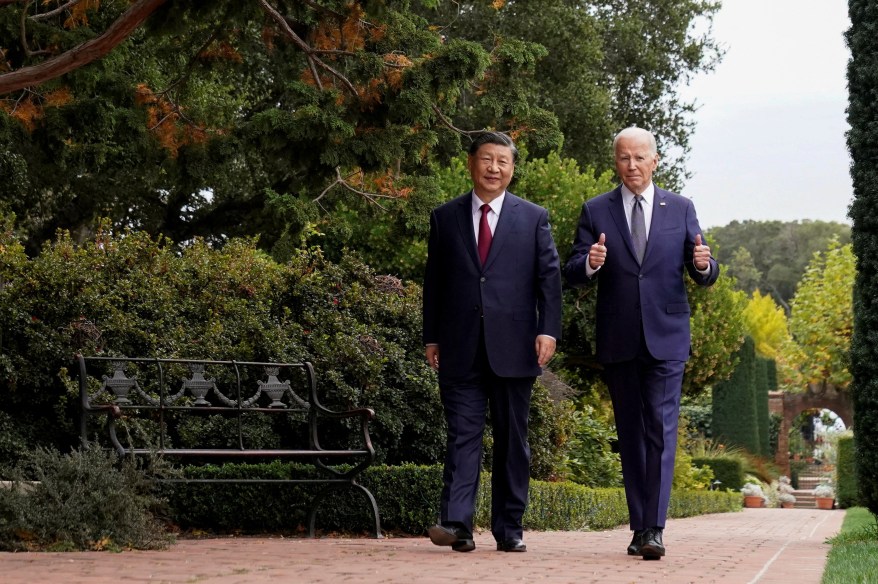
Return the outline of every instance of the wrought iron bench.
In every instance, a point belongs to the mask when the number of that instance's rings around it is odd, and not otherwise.
[[[217,462],[241,459],[250,461],[283,459],[302,460],[314,465],[320,476],[284,479],[184,478],[162,478],[168,482],[214,483],[326,483],[330,488],[320,489],[310,502],[308,517],[308,536],[314,538],[317,509],[334,489],[350,486],[362,492],[371,507],[375,538],[382,538],[378,506],[372,493],[355,479],[376,459],[367,424],[374,416],[374,410],[363,408],[336,412],[323,406],[317,396],[314,370],[310,363],[278,363],[119,357],[87,357],[77,355],[81,407],[80,436],[83,446],[88,447],[99,426],[105,426],[106,434],[100,433],[120,455],[152,455],[195,462]],[[180,433],[181,425],[198,417],[205,418],[216,415],[230,432],[223,436],[211,436],[207,443],[191,444],[191,433]],[[255,417],[270,416],[272,424],[281,424],[282,433],[271,437],[278,442],[269,448],[249,436],[248,425]],[[333,424],[334,435],[326,437],[328,424]]]

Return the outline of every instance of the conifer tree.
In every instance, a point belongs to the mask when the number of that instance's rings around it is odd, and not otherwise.
[[[727,445],[739,446],[754,454],[759,454],[761,450],[754,378],[756,369],[754,343],[750,337],[745,337],[744,343],[738,351],[739,362],[729,379],[713,386],[712,395],[712,428],[714,438]]]
[[[854,293],[854,328],[851,346],[852,393],[854,409],[854,432],[857,470],[862,504],[878,515],[878,343],[875,339],[878,334],[878,163],[878,102],[874,97],[878,89],[878,37],[874,34],[878,23],[878,4],[868,0],[849,0],[850,29],[845,35],[852,54],[848,69],[849,100],[848,117],[850,128],[847,139],[852,161],[851,169],[854,191],[854,199],[849,214],[853,221],[852,240],[857,270]]]

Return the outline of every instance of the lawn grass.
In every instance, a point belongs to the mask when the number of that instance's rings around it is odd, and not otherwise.
[[[823,574],[822,584],[870,584],[878,582],[878,524],[875,517],[866,508],[854,507],[847,510],[841,529],[838,535],[828,540],[832,545]]]

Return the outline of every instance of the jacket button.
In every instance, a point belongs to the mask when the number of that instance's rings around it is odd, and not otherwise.
[[[485,282],[486,280],[486,279],[484,276],[480,278],[480,282]]]

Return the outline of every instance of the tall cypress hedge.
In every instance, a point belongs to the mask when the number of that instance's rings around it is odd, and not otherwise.
[[[770,369],[769,364],[774,362],[770,359],[757,356],[755,360],[754,373],[754,383],[755,403],[757,418],[757,431],[759,443],[759,454],[767,457],[771,455],[769,435],[769,428],[770,422],[768,402],[769,380],[768,378]]]
[[[878,4],[869,0],[849,0],[851,27],[845,35],[852,54],[848,69],[849,100],[848,113],[849,130],[847,140],[852,160],[851,171],[855,196],[849,212],[852,222],[852,243],[857,262],[857,272],[854,289],[854,328],[851,346],[852,395],[854,410],[854,429],[857,473],[862,504],[878,515],[878,343],[875,338],[878,334],[878,101],[874,98],[878,90],[878,36],[874,33],[878,27]]]
[[[714,439],[728,445],[739,446],[754,454],[761,453],[754,378],[756,358],[753,339],[746,336],[744,342],[739,351],[739,363],[729,379],[714,386],[712,392],[712,427]]]

